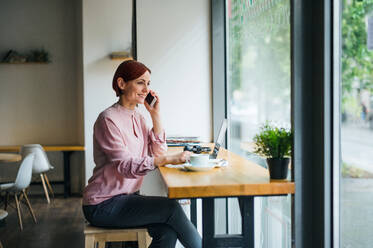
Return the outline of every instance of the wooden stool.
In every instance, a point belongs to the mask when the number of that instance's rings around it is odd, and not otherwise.
[[[112,242],[133,241],[138,241],[138,248],[147,248],[151,242],[151,238],[148,234],[146,228],[121,229],[113,229],[96,227],[86,224],[84,229],[85,241],[85,248],[94,248],[97,242],[98,244],[98,248],[105,248],[105,242]]]

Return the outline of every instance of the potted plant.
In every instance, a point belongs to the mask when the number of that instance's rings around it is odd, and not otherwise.
[[[254,152],[261,156],[267,157],[266,159],[271,179],[286,179],[288,171],[288,167],[290,159],[293,139],[291,131],[287,129],[274,126],[267,122],[267,123],[262,126],[259,133],[255,135],[254,140],[256,147]]]

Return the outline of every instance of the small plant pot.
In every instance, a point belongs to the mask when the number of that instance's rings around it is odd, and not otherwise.
[[[266,159],[269,171],[270,177],[270,179],[286,179],[287,177],[288,171],[288,167],[290,159],[288,158],[268,158]]]

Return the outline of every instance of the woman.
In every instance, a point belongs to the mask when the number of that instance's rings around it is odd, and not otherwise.
[[[162,197],[142,196],[138,194],[144,176],[148,172],[166,164],[177,164],[185,162],[190,153],[185,152],[170,156],[165,154],[167,147],[165,141],[165,134],[160,119],[160,100],[157,94],[149,89],[151,71],[144,64],[130,59],[120,64],[115,73],[113,80],[113,88],[119,97],[119,101],[101,113],[96,120],[94,127],[94,159],[96,166],[83,194],[83,211],[86,218],[92,225],[103,227],[116,227],[120,228],[139,227],[146,227],[152,239],[151,247],[175,247],[177,238],[187,248],[197,248],[202,247],[201,238],[194,226],[187,218],[177,201]],[[152,119],[153,129],[147,128],[144,118],[136,109],[137,104],[144,104]],[[144,100],[149,91],[157,100],[153,108]]]

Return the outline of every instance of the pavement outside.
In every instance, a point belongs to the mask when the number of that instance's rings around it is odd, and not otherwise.
[[[340,214],[341,248],[369,248],[373,247],[373,178],[342,178],[341,183],[340,208]]]

